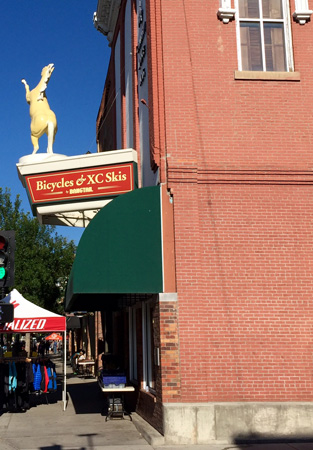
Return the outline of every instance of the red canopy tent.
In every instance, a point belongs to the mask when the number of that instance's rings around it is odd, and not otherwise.
[[[0,326],[0,332],[2,331],[7,333],[12,332],[22,333],[26,332],[40,333],[56,331],[66,331],[66,318],[42,308],[27,300],[15,289],[1,301],[13,304],[14,308],[14,322],[4,324]]]
[[[59,332],[64,332],[64,336],[66,341],[66,319],[65,317],[46,310],[25,299],[15,288],[4,298],[0,301],[13,304],[14,308],[14,318],[13,322],[0,325],[0,333],[40,333],[56,331]],[[64,372],[63,393],[64,411],[66,408],[66,344],[64,347]]]

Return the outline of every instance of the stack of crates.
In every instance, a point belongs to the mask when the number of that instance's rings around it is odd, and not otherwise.
[[[125,374],[121,373],[115,373],[103,371],[101,375],[101,381],[105,388],[113,388],[111,389],[120,388],[124,388],[126,385],[126,378]]]

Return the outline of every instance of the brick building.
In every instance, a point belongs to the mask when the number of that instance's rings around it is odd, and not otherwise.
[[[150,264],[145,255],[162,254],[145,276],[146,286],[128,285],[125,276],[112,275],[124,288],[106,288],[97,295],[87,288],[68,295],[68,306],[84,306],[84,295],[88,295],[93,308],[104,311],[104,328],[108,328],[106,352],[122,355],[129,379],[137,388],[134,402],[136,411],[165,436],[168,443],[206,443],[214,440],[303,438],[310,436],[313,423],[313,344],[312,269],[313,211],[312,170],[313,34],[311,17],[313,0],[200,0],[196,2],[184,0],[99,0],[94,25],[110,40],[111,57],[97,122],[99,152],[125,148],[136,149],[138,157],[138,191],[118,197],[121,212],[136,196],[149,194],[142,204],[160,205],[155,217],[156,228],[140,229],[146,217],[135,209],[124,220],[134,228],[118,252],[120,260],[135,251],[134,266]],[[125,242],[137,233],[148,236],[140,254]],[[86,228],[86,243],[92,232],[98,233],[97,246],[108,229],[96,226],[88,232]],[[143,272],[134,270],[132,280]]]

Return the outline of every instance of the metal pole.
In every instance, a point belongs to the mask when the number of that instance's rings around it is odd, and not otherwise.
[[[1,290],[0,298],[1,300],[5,298],[6,294],[6,288],[4,287],[2,287]]]
[[[66,368],[66,359],[67,351],[66,330],[64,332],[64,337],[63,354],[64,358],[63,365],[64,363],[63,371],[64,369],[63,384],[63,403],[64,401],[63,409],[65,412],[66,408]]]

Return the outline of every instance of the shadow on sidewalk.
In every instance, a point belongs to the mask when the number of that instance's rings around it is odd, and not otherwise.
[[[70,396],[74,409],[76,414],[101,414],[104,404],[104,397],[95,378],[94,380],[80,378],[74,374],[72,368],[67,361],[66,367],[67,377],[67,383],[66,387],[67,395]],[[58,376],[58,387],[59,395],[62,395],[62,387],[64,362],[62,355],[58,354],[51,358],[56,365]],[[57,447],[50,450],[59,450]]]
[[[62,450],[63,448],[63,446],[55,445],[51,446],[45,447],[39,447],[39,450]],[[80,450],[87,450],[84,448],[80,448],[82,449],[77,449]]]
[[[52,445],[54,446],[43,447],[39,447],[39,450],[61,450],[65,447],[57,445]],[[82,447],[78,449],[78,448],[75,450],[87,450],[87,448],[86,447]]]
[[[104,397],[102,393],[99,388],[98,384],[95,380],[94,382],[85,383],[69,384],[67,386],[67,391],[71,398],[76,414],[101,414],[104,404]]]
[[[257,450],[267,449],[267,448],[272,450],[276,449],[285,448],[282,444],[288,445],[292,445],[292,448],[298,449],[297,444],[301,444],[300,445],[302,449],[309,450],[313,450],[313,434],[297,436],[298,435],[290,436],[285,436],[281,435],[271,436],[265,434],[257,433],[258,434],[250,433],[252,434],[240,435],[236,436],[233,440],[233,442],[238,450],[240,449],[245,450],[249,448]],[[304,447],[301,446],[303,443]]]

